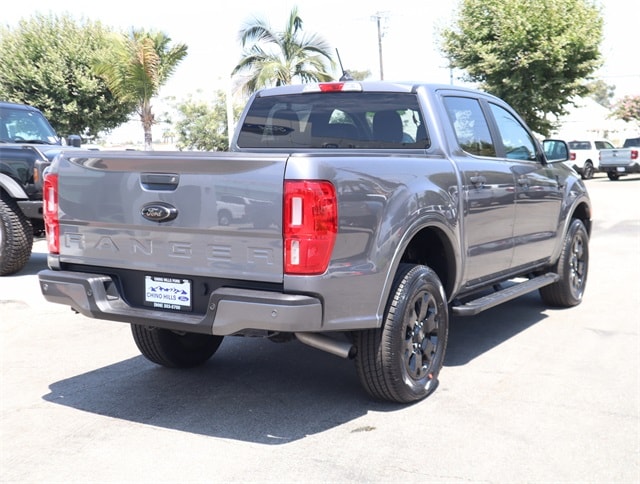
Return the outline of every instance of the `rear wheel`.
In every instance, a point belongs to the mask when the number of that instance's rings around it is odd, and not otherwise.
[[[218,212],[218,222],[220,226],[226,226],[230,225],[232,218],[231,212],[227,210],[223,209]]]
[[[594,173],[594,169],[593,165],[590,161],[586,161],[584,165],[582,173],[582,179],[587,180],[593,178]]]
[[[223,340],[223,336],[191,333],[181,333],[159,328],[155,328],[131,323],[131,329],[135,343],[142,355],[152,362],[170,368],[189,368],[201,365],[208,361],[218,348]]]
[[[12,274],[21,270],[27,263],[31,255],[33,243],[33,230],[30,222],[24,215],[14,200],[3,195],[0,201],[0,276]]]
[[[430,268],[420,265],[402,264],[398,270],[386,310],[384,323],[381,328],[356,332],[355,339],[357,348],[356,367],[362,386],[373,398],[401,403],[417,401],[427,397],[437,386],[439,373],[443,364],[448,335],[448,311],[444,290],[438,277]]]
[[[589,253],[588,243],[589,237],[586,229],[581,220],[574,218],[565,237],[563,249],[554,271],[559,274],[560,278],[557,282],[539,289],[539,293],[546,304],[558,307],[571,307],[581,303],[586,284],[588,271]]]
[[[609,171],[607,174],[608,178],[613,181],[617,181],[619,178],[620,177],[618,173],[617,172]]]

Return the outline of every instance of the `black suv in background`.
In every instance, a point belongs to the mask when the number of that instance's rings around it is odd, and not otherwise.
[[[28,105],[0,101],[0,276],[11,274],[21,270],[30,258],[34,236],[44,236],[44,229],[42,213],[42,190],[43,172],[57,154],[65,148],[67,144],[55,131],[40,110]],[[71,136],[69,140],[70,144],[80,147],[80,136]]]

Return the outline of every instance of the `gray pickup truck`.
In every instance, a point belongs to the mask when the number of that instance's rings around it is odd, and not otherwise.
[[[450,315],[469,316],[537,290],[545,303],[566,308],[581,303],[587,278],[591,204],[583,181],[566,163],[569,151],[565,141],[547,140],[540,144],[516,113],[504,102],[483,92],[450,86],[381,82],[335,82],[273,88],[256,93],[249,101],[239,121],[230,153],[98,152],[67,153],[54,162],[45,180],[45,217],[49,250],[49,269],[39,272],[41,291],[48,301],[67,305],[87,317],[130,323],[136,347],[152,362],[167,367],[190,367],[206,363],[227,336],[258,336],[280,342],[292,340],[353,360],[364,390],[375,399],[404,403],[423,399],[436,388],[447,344]],[[243,217],[219,222],[218,205],[229,195],[250,199]]]

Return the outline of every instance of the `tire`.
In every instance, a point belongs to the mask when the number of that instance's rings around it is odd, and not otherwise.
[[[385,313],[384,325],[380,328],[355,332],[355,340],[357,348],[356,367],[361,384],[368,394],[375,399],[401,403],[407,403],[421,400],[433,392],[438,384],[438,376],[443,364],[449,329],[448,308],[443,287],[438,277],[430,268],[420,265],[402,264],[396,275]]]
[[[610,181],[616,181],[619,179],[620,175],[616,172],[609,171],[608,173],[607,171],[607,175]]]
[[[586,229],[581,220],[574,218],[565,237],[564,244],[560,257],[553,270],[560,275],[560,279],[554,283],[539,289],[539,293],[546,304],[556,307],[572,307],[578,305],[582,300],[587,281],[589,257],[589,237]]]
[[[218,212],[218,224],[221,226],[229,226],[232,220],[232,215],[230,211],[226,210],[223,209]]]
[[[19,271],[27,264],[31,255],[33,243],[33,229],[29,220],[24,215],[14,200],[3,195],[0,199],[0,276],[10,275]]]
[[[224,336],[190,333],[181,333],[159,328],[154,328],[135,324],[131,324],[131,329],[134,341],[143,356],[152,362],[168,368],[190,368],[202,365],[211,358],[222,342]]]
[[[581,177],[583,180],[587,180],[593,178],[594,173],[594,169],[593,165],[590,161],[586,161],[583,168]]]

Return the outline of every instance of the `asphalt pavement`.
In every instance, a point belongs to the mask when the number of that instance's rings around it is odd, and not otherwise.
[[[613,183],[601,174],[586,182],[594,202],[594,225],[590,248],[590,268],[584,303],[572,309],[547,309],[536,292],[471,318],[452,318],[448,352],[437,391],[424,401],[408,406],[371,402],[360,388],[353,363],[295,342],[278,344],[258,339],[227,338],[207,365],[190,371],[169,370],[152,365],[139,354],[126,324],[93,320],[73,313],[68,307],[45,302],[38,287],[37,272],[46,268],[45,242],[39,239],[27,268],[16,275],[0,278],[0,483],[240,482],[413,483],[640,483],[640,315],[640,176],[630,176]]]

